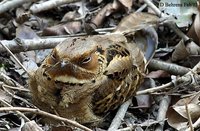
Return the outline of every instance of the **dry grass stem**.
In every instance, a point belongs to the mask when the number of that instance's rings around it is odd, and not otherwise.
[[[92,131],[92,130],[80,124],[75,121],[70,120],[62,117],[60,117],[56,115],[49,113],[46,112],[38,109],[27,108],[21,107],[1,107],[0,110],[0,112],[9,111],[17,111],[26,112],[30,112],[41,115],[47,117],[60,121],[63,121],[72,125],[86,131]]]

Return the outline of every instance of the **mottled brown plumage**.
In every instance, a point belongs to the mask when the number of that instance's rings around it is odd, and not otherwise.
[[[134,42],[129,42],[125,36],[121,34],[110,34],[108,35],[100,35],[76,38],[70,38],[64,41],[54,48],[52,52],[46,58],[40,67],[36,71],[34,77],[30,81],[30,85],[33,96],[34,103],[40,108],[46,111],[54,113],[56,112],[61,116],[72,119],[84,124],[87,123],[95,123],[99,122],[104,114],[111,110],[115,109],[129,98],[133,96],[135,92],[143,80],[143,78],[146,66],[146,60],[143,53]]]

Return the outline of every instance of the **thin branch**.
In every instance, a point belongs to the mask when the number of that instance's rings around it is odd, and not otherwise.
[[[125,127],[127,128],[124,128],[116,130],[117,131],[130,131],[134,130],[130,127]]]
[[[190,112],[188,108],[188,104],[185,100],[185,106],[188,119],[190,130],[190,131],[194,131],[194,126],[193,128],[192,120]]]
[[[29,121],[31,122],[27,122],[22,126],[20,131],[46,131],[44,130],[34,121]]]
[[[0,8],[1,6],[0,10],[0,14],[1,14],[9,10],[17,7],[20,6],[25,3],[33,1],[31,0],[7,0],[6,2],[2,1],[0,4]]]
[[[21,39],[9,41],[10,40],[4,40],[0,41],[2,43],[10,49],[13,53],[17,53],[22,52],[33,50],[48,49],[53,48],[58,44],[67,38],[49,38],[47,39]],[[5,52],[6,50],[6,49],[2,47],[4,46],[0,46],[0,52]]]
[[[1,107],[0,110],[0,112],[9,111],[17,111],[26,112],[30,112],[41,115],[47,117],[60,121],[63,121],[72,125],[86,131],[92,131],[92,130],[82,125],[75,121],[71,120],[61,117],[55,115],[50,113],[48,113],[44,111],[37,109],[28,108],[20,107]]]
[[[144,1],[156,14],[160,17],[162,17],[163,13],[151,2],[153,1],[148,0],[144,0]]]
[[[192,125],[195,129],[199,129],[200,127],[200,118],[198,118],[198,120],[193,124]],[[191,131],[190,126],[187,130],[186,128],[186,131]]]
[[[142,12],[147,6],[147,4],[143,4],[140,8],[135,11],[135,13],[140,12]]]
[[[30,8],[31,13],[37,13],[47,10],[54,8],[55,8],[62,5],[71,3],[76,2],[81,0],[49,0],[42,3],[38,4],[36,4],[32,5]]]
[[[170,87],[174,87],[174,83],[177,84],[181,84],[185,82],[192,81],[194,81],[191,79],[195,79],[194,78],[194,74],[195,75],[200,72],[200,62],[196,64],[194,68],[189,71],[188,73],[183,76],[172,82],[170,82],[161,86],[155,87],[148,89],[140,91],[138,91],[137,90],[136,95],[148,94],[159,91],[163,90]],[[196,80],[200,80],[200,78],[198,77],[196,78],[195,78]]]
[[[14,90],[26,92],[30,92],[30,90],[25,88],[20,87],[16,87],[3,84],[2,86],[6,88],[8,88]]]
[[[28,71],[21,63],[18,59],[7,47],[8,46],[5,46],[1,41],[0,43],[7,51],[14,59],[22,68],[30,77],[31,75]]]
[[[0,80],[4,82],[6,84],[12,86],[17,86],[22,87],[20,84],[13,79],[6,75],[5,73],[1,72],[0,73]]]
[[[12,93],[3,86],[5,85],[2,85],[2,89],[11,96],[16,99],[20,100],[28,105],[32,107],[37,107],[32,104],[33,103],[27,102],[29,101],[25,99],[16,95],[13,93]]]
[[[169,83],[159,86],[151,88],[145,90],[137,91],[136,94],[137,95],[150,94],[154,92],[160,91],[170,87],[174,85],[173,82],[169,82]]]
[[[166,113],[168,109],[169,105],[171,101],[171,96],[167,96],[163,97],[163,98],[160,103],[158,112],[157,119],[155,120],[160,121],[158,126],[157,126],[155,131],[159,131],[163,130],[164,126],[164,122],[166,117]]]
[[[27,118],[24,114],[19,111],[15,111],[18,115],[22,117],[26,122],[29,122],[30,121],[29,118]],[[14,107],[5,101],[1,99],[0,98],[0,102],[4,105],[10,107]]]
[[[157,70],[163,70],[169,72],[170,74],[177,75],[181,75],[181,76],[189,72],[190,70],[190,69],[185,67],[174,64],[173,63],[169,63],[162,61],[154,59],[152,59],[149,64],[148,66],[150,69]]]
[[[132,102],[132,99],[129,99],[129,100],[122,104],[118,110],[118,111],[109,128],[108,131],[114,131],[118,129],[121,124],[121,120],[122,121],[129,106]]]

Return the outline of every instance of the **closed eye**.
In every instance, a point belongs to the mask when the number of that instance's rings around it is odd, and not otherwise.
[[[92,58],[91,57],[90,55],[89,57],[85,58],[82,62],[82,64],[86,64],[90,62]]]

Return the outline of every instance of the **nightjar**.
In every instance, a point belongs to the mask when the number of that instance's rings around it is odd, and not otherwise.
[[[102,116],[109,111],[115,109],[125,101],[133,96],[141,83],[142,83],[146,67],[146,58],[151,59],[150,58],[153,54],[153,49],[149,48],[147,51],[143,51],[131,40],[122,34],[112,33],[113,34],[91,36],[75,38],[69,38],[57,45],[47,57],[36,71],[34,75],[34,78],[30,79],[30,86],[33,96],[33,102],[40,108],[46,111],[54,113],[56,112],[60,116],[75,120],[83,124],[90,123],[95,123],[102,120]],[[148,37],[147,43],[154,47],[157,43],[157,40],[152,37]],[[147,52],[151,52],[145,58],[144,55]]]

